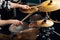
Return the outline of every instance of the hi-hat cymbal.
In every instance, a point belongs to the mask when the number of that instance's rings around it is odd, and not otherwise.
[[[38,21],[37,22],[37,26],[44,27],[49,27],[53,25],[55,23],[53,21],[49,20],[45,20],[45,23],[44,20],[40,20]]]
[[[41,4],[41,8],[40,6],[39,9],[41,12],[48,12],[55,11],[60,9],[60,0],[52,0],[52,2],[49,1],[51,0],[48,0],[44,2]]]

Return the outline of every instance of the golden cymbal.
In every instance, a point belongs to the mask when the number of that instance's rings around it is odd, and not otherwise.
[[[40,5],[39,10],[42,12],[48,12],[55,11],[60,9],[60,0],[52,0],[52,2],[49,1],[51,0],[48,0],[44,2]]]
[[[30,7],[32,8],[25,10],[21,10],[21,12],[26,13],[34,13],[39,10],[37,9],[39,8],[34,7]]]
[[[49,20],[45,20],[45,23],[44,20],[40,20],[38,21],[37,22],[37,26],[45,27],[49,27],[53,25],[55,23],[53,21]]]

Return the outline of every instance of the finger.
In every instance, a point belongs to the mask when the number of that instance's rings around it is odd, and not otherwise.
[[[22,20],[21,22],[20,20],[20,24],[23,24]]]

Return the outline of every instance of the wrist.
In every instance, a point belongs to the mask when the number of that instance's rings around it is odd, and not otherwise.
[[[19,5],[21,9],[23,6],[23,5]]]
[[[12,24],[12,20],[8,20],[8,23],[11,24]]]

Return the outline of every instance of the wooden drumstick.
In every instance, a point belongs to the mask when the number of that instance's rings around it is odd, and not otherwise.
[[[21,20],[22,22],[27,19],[27,18],[33,14],[34,13],[31,13],[29,14]]]

